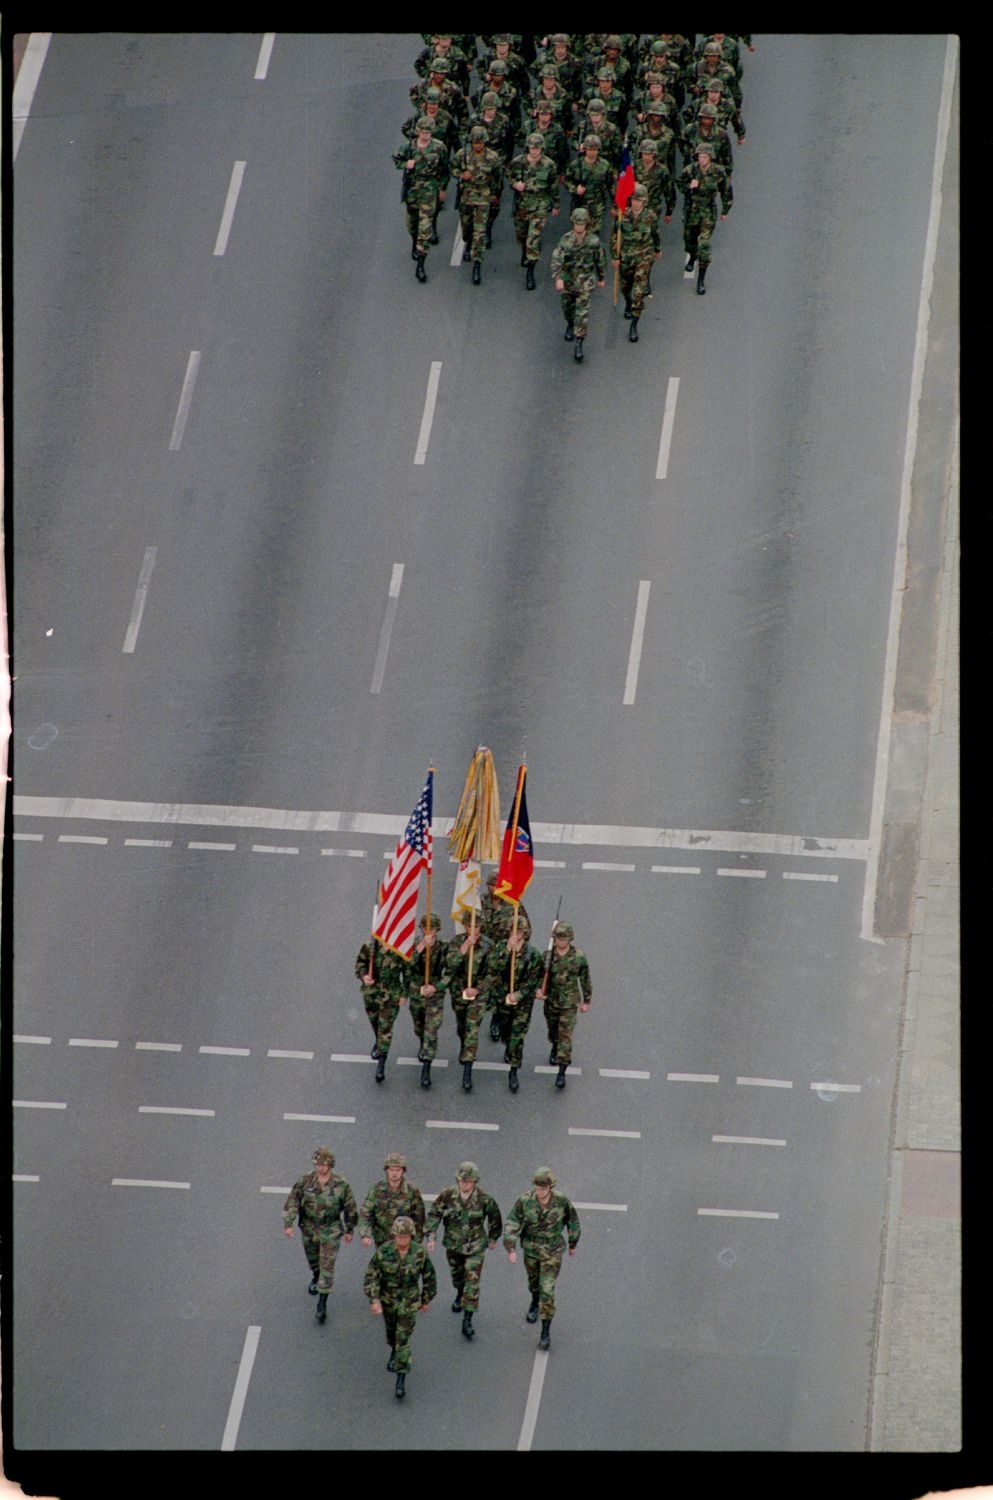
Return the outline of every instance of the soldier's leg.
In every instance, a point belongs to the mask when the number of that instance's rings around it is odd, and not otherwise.
[[[318,1293],[328,1295],[332,1290],[339,1243],[337,1239],[321,1238],[319,1245],[319,1260]]]
[[[573,1004],[563,1006],[559,1012],[557,1050],[557,1061],[560,1066],[570,1064],[572,1060],[572,1048],[573,1036],[578,1014],[578,1007]]]
[[[449,1266],[456,1295],[456,1299],[453,1303],[453,1311],[458,1311],[462,1294],[465,1278],[465,1264],[466,1258],[462,1253],[446,1247],[446,1256]]]
[[[490,204],[488,211],[485,234],[485,243],[488,249],[492,244],[492,233],[495,222],[500,213],[501,203],[499,196],[496,204]]]
[[[539,1287],[539,1314],[543,1322],[552,1320],[555,1312],[555,1283],[560,1270],[563,1252],[562,1246],[544,1250],[540,1254],[538,1279]]]
[[[574,332],[577,340],[585,339],[588,326],[592,286],[584,283],[576,293],[575,310],[573,321]]]
[[[547,222],[545,214],[536,213],[531,216],[527,223],[526,245],[525,247],[527,260],[533,264],[539,260],[541,252],[541,237]]]
[[[462,1307],[463,1311],[473,1312],[478,1309],[480,1297],[480,1284],[486,1247],[464,1257],[464,1282],[461,1298]]]
[[[459,211],[462,236],[464,244],[462,261],[468,261],[471,256],[471,246],[473,231],[473,210],[471,206],[460,202]]]
[[[407,231],[411,239],[412,244],[411,257],[416,259],[417,251],[418,220],[419,216],[417,204],[412,204],[408,201],[404,205],[406,215]]]
[[[384,1302],[382,1304],[385,1330],[387,1341],[391,1351],[395,1350],[396,1338],[397,1315],[395,1306]],[[395,1364],[392,1359],[389,1368],[395,1368]]]
[[[379,1008],[379,1019],[377,1039],[377,1046],[381,1060],[387,1057],[392,1041],[394,1024],[399,1010],[399,1001],[391,997],[386,997],[381,1002]]]
[[[422,1042],[424,1033],[426,1006],[425,998],[418,996],[412,996],[409,1001],[409,1010],[414,1031],[418,1044]]]
[[[527,265],[526,254],[526,243],[528,224],[526,217],[521,212],[518,206],[514,213],[513,219],[516,243],[521,247],[521,266]]]
[[[565,341],[572,341],[574,337],[574,323],[576,302],[575,293],[568,290],[562,293],[562,301],[563,313],[567,324],[565,336]]]
[[[699,217],[695,214],[687,213],[684,217],[684,248],[688,257],[687,270],[692,270],[697,256],[697,246],[699,237],[700,225]]]
[[[423,1036],[423,1060],[432,1061],[436,1058],[438,1037],[443,1018],[443,996],[439,992],[425,1005],[425,1014]]]
[[[429,198],[422,200],[418,206],[416,251],[420,255],[426,255],[430,247],[435,203],[435,199]]]
[[[378,996],[370,992],[370,987],[363,986],[363,1001],[366,1014],[373,1031],[374,1038],[378,1038],[379,1012],[380,1004]]]
[[[474,205],[473,211],[472,241],[470,259],[475,262],[481,262],[484,257],[486,244],[488,211],[488,204]]]
[[[461,1064],[471,1063],[475,1061],[478,1048],[479,1032],[485,1013],[485,1003],[480,995],[474,1000],[467,1002],[465,1013],[465,1028],[459,1060]]]
[[[516,1007],[512,1022],[509,1043],[510,1063],[512,1068],[517,1068],[521,1066],[523,1056],[524,1040],[530,1025],[532,1010],[532,1005],[523,1001]]]
[[[416,1308],[410,1309],[398,1309],[396,1313],[395,1354],[396,1370],[398,1374],[408,1374],[412,1362],[411,1347],[411,1340],[416,1322]]]
[[[624,317],[629,319],[632,315],[632,284],[634,268],[633,263],[621,260],[619,279],[620,289],[624,297],[625,303]]]
[[[698,228],[698,256],[701,266],[709,265],[712,257],[711,242],[715,224],[715,220],[709,218],[705,218],[700,221]]]
[[[550,996],[544,1003],[544,1011],[547,1037],[550,1044],[554,1046],[557,1042],[560,1007]]]
[[[466,1022],[466,1012],[468,1003],[460,999],[453,999],[452,1004],[453,1012],[455,1017],[457,1033],[460,1043],[464,1043]]]
[[[632,317],[636,319],[641,317],[651,263],[643,260],[632,266],[630,284],[630,297]]]
[[[320,1268],[320,1245],[319,1236],[316,1231],[306,1229],[301,1226],[301,1235],[305,1254],[311,1274],[311,1286],[315,1294],[318,1289],[318,1283]]]
[[[534,1308],[539,1306],[541,1293],[540,1282],[541,1266],[540,1257],[537,1251],[530,1248],[524,1248],[524,1261],[527,1278],[531,1304]]]

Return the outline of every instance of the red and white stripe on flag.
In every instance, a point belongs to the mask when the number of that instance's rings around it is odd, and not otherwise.
[[[377,908],[372,935],[384,946],[409,959],[413,953],[416,924],[416,911],[421,872],[432,867],[432,838],[431,829],[433,786],[433,772],[428,774],[425,786],[391,860],[382,884],[381,899]]]

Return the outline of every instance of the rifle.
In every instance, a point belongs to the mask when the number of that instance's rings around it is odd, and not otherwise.
[[[456,188],[455,207],[456,212],[459,212],[463,185],[461,175],[459,175]],[[469,162],[468,156],[469,148],[469,143],[467,142],[463,145],[461,154],[462,166],[462,170],[468,170]]]
[[[551,930],[545,961],[543,978],[538,992],[542,999],[546,998],[554,945],[554,931],[559,919],[562,899],[560,895]]]

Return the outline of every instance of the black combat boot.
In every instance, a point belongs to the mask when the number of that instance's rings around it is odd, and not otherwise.
[[[325,1322],[327,1314],[327,1305],[328,1293],[319,1293],[318,1298],[315,1316],[317,1321],[322,1324]]]
[[[541,1333],[538,1346],[540,1350],[548,1350],[550,1346],[550,1325],[551,1319],[543,1319],[541,1326]]]
[[[549,1065],[554,1065],[557,1060],[557,1041],[552,1043],[552,1044],[549,1056]]]
[[[412,236],[412,242],[411,259],[416,261],[417,257],[417,241],[416,236]]]
[[[707,269],[707,265],[701,262],[698,271],[698,276],[696,290],[698,295],[705,295],[705,280]]]
[[[308,1288],[308,1293],[314,1295],[318,1295],[318,1286],[319,1268],[311,1268],[311,1274],[312,1278]]]
[[[375,1079],[376,1083],[383,1083],[385,1075],[386,1057],[381,1053],[378,1057]]]
[[[629,341],[634,342],[639,341],[638,328],[638,318],[632,315],[629,331]]]
[[[632,304],[629,296],[625,296],[624,318],[629,319],[633,316],[632,311]]]
[[[395,1347],[391,1345],[391,1350],[390,1357],[387,1364],[387,1370],[392,1373],[395,1373],[396,1369],[395,1352]]]
[[[510,1054],[509,1043],[505,1048],[503,1059],[504,1063],[510,1063]]]
[[[534,263],[528,262],[526,272],[526,289],[531,290],[535,289],[536,283],[535,284]]]
[[[395,1391],[396,1397],[402,1399],[405,1395],[405,1373],[398,1373],[396,1378]]]
[[[521,254],[521,259],[520,263],[523,268],[527,265],[526,245],[522,245]]]
[[[431,1064],[430,1060],[424,1060],[422,1066],[420,1082],[423,1088],[431,1088]]]
[[[684,269],[685,273],[690,273],[694,268],[696,261],[695,254],[689,254],[687,262]]]
[[[526,1314],[526,1320],[529,1324],[533,1324],[538,1320],[539,1304],[538,1300],[532,1300],[530,1305]]]
[[[464,239],[464,248],[462,258],[463,263],[467,263],[471,258],[471,246],[470,241]]]
[[[566,1085],[566,1080],[565,1076],[568,1064],[564,1063],[559,1063],[559,1070],[558,1075],[555,1080],[555,1087],[558,1089],[564,1089]]]
[[[418,1037],[419,1045],[417,1057],[417,1060],[423,1063],[426,1059],[425,1051],[424,1050],[423,1037]]]
[[[432,224],[432,230],[430,238],[430,244],[435,245],[439,244],[439,237],[437,227],[437,223],[438,213],[436,212],[433,217]]]
[[[480,261],[476,260],[473,262],[472,275],[472,283],[475,285],[479,285],[481,281],[481,265]]]
[[[490,1023],[490,1039],[498,1042],[501,1038],[501,1029],[499,1020],[494,1013]]]
[[[492,239],[493,221],[492,219],[487,222],[485,234],[485,248],[492,248]]]
[[[462,1086],[464,1091],[468,1092],[472,1091],[473,1086],[472,1077],[472,1061],[463,1064],[463,1073]]]
[[[475,1335],[475,1331],[472,1325],[473,1312],[469,1310],[464,1310],[461,1329],[463,1336],[471,1340]]]
[[[515,1093],[519,1090],[518,1071],[516,1066],[510,1066],[508,1082],[510,1091]]]
[[[583,362],[584,357],[583,350],[583,344],[584,340],[580,337],[576,337],[575,341],[574,358],[576,362]]]
[[[456,1285],[455,1296],[451,1306],[452,1313],[456,1313],[462,1311],[462,1285]]]
[[[574,330],[572,321],[567,320],[566,329],[564,336],[565,341],[572,342],[574,338]]]
[[[415,277],[420,282],[426,282],[425,259],[425,254],[418,254],[416,258]]]
[[[377,1060],[379,1056],[378,1046],[378,1042],[374,1042],[369,1056],[374,1060]]]

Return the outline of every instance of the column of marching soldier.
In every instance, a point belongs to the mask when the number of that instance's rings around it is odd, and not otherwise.
[[[567,340],[582,363],[592,291],[605,284],[607,253],[599,236],[605,222],[609,230],[611,260],[619,274],[631,342],[635,342],[645,299],[651,297],[651,268],[661,253],[661,226],[672,221],[678,187],[684,198],[683,230],[688,272],[697,269],[696,292],[704,295],[715,223],[726,218],[733,202],[731,133],[743,144],[741,47],[754,51],[750,35],[559,35],[423,35],[427,44],[413,64],[421,80],[409,90],[415,112],[401,127],[407,142],[392,158],[403,173],[402,193],[417,281],[427,281],[425,264],[431,246],[439,242],[437,222],[453,180],[463,242],[463,261],[472,264],[472,282],[478,286],[506,185],[513,194],[513,219],[527,290],[533,290],[546,220],[559,216],[560,188],[571,196],[570,225],[551,254],[551,275],[562,298]],[[615,197],[624,149],[630,154],[635,188],[620,212]]]

